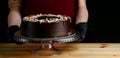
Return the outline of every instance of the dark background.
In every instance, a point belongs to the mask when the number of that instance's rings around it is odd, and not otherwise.
[[[120,18],[120,12],[119,5],[120,5],[118,1],[116,0],[112,1],[114,0],[87,0],[87,4],[89,13],[89,22],[87,35],[85,40],[83,41],[88,42],[108,42],[112,43],[111,42],[115,43],[119,43],[120,41],[120,20],[119,22]]]
[[[120,15],[119,2],[116,0],[111,0],[113,1],[107,0],[87,0],[87,6],[89,13],[88,29],[87,32],[85,40],[82,42],[87,42],[102,43],[106,42],[113,43],[119,43],[120,41],[120,26],[118,25],[120,25],[119,21],[120,17],[119,13]],[[9,42],[7,38],[7,32],[6,34],[7,30],[6,30],[7,28],[7,17],[9,9],[6,7],[8,7],[7,4],[7,0],[1,0],[0,3],[0,42]]]
[[[0,42],[10,42],[8,41],[7,32],[7,18],[9,10],[8,7],[8,0],[0,0]]]

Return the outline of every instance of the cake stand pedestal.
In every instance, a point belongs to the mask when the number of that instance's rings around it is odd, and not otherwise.
[[[39,48],[32,51],[33,55],[42,56],[52,56],[57,55],[62,53],[63,52],[55,48],[54,47],[52,43],[44,43],[42,44],[41,44]]]
[[[40,47],[32,51],[33,55],[44,56],[52,56],[57,55],[62,53],[63,52],[59,50],[55,48],[54,48],[53,44],[56,43],[63,43],[77,41],[77,40],[81,41],[83,39],[78,39],[80,38],[79,35],[80,34],[75,33],[71,35],[63,37],[51,38],[36,38],[26,37],[20,34],[20,31],[17,31],[15,34],[15,38],[14,39],[19,42],[24,43],[39,43],[40,45]]]

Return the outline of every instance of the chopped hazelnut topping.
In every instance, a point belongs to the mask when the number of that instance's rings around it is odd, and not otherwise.
[[[37,14],[35,15],[25,16],[23,19],[23,21],[29,21],[34,22],[47,23],[51,23],[55,22],[64,21],[70,20],[71,23],[71,18],[68,16],[59,15],[51,14]]]

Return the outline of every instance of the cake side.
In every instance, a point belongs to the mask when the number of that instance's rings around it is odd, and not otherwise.
[[[23,22],[23,27],[21,31],[21,34],[24,36],[36,38],[52,38],[61,37],[68,36],[74,33],[73,29],[70,27],[71,21],[70,17],[58,15],[49,15],[51,14],[45,15],[47,14],[43,15],[40,14],[39,17],[37,14],[34,18],[34,16],[30,16],[24,17]]]

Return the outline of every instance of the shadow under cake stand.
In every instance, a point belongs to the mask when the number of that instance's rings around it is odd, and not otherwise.
[[[83,40],[78,38],[80,38],[79,35],[80,34],[75,33],[71,35],[63,37],[51,38],[33,38],[24,36],[20,34],[20,31],[17,31],[15,34],[15,38],[14,39],[19,42],[24,43],[39,43],[40,45],[40,47],[39,48],[32,51],[32,52],[34,55],[43,56],[52,56],[57,55],[62,53],[63,52],[59,50],[55,48],[54,48],[53,44],[56,43],[63,43],[77,41],[77,40],[81,41]]]

